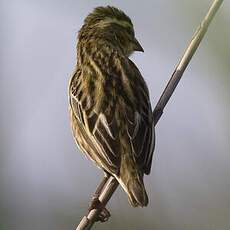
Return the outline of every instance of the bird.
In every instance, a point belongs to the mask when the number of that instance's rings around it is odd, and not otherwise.
[[[128,196],[128,200],[133,207],[143,207],[148,205],[148,197],[143,180],[144,174],[148,175],[151,171],[152,159],[155,143],[155,136],[152,112],[148,87],[138,68],[129,57],[136,51],[144,52],[143,48],[135,36],[134,27],[130,17],[121,10],[112,6],[101,6],[95,8],[85,19],[77,37],[77,58],[74,71],[70,79],[68,92],[69,94],[69,108],[72,131],[76,143],[83,153],[108,175],[112,175],[119,183]]]

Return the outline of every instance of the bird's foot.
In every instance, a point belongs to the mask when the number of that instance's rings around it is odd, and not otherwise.
[[[94,209],[96,209],[100,210],[100,214],[99,214],[97,219],[95,220],[97,221],[104,222],[108,221],[109,217],[111,216],[109,211],[103,206],[101,202],[98,198],[99,197],[93,197],[92,201],[89,208],[89,212]]]

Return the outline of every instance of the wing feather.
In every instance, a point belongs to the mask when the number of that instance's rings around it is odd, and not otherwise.
[[[108,106],[101,106],[107,104],[103,100],[99,106],[95,106],[94,99],[95,95],[88,93],[85,89],[83,92],[82,88],[85,88],[80,84],[88,84],[82,80],[81,80],[79,84],[79,78],[73,76],[73,80],[70,84],[70,102],[71,108],[75,116],[79,122],[78,123],[81,129],[81,132],[84,132],[84,137],[89,145],[94,145],[94,148],[90,148],[92,152],[88,153],[86,150],[86,154],[90,155],[89,157],[95,161],[99,166],[105,169],[110,172],[118,174],[119,167],[120,163],[119,148],[119,141],[117,133],[116,135],[117,129],[116,119],[111,119],[111,114],[108,114],[108,119],[106,110]],[[95,107],[100,109],[99,111]]]
[[[130,108],[126,110],[127,126],[127,131],[130,138],[130,142],[135,159],[140,169],[146,174],[150,173],[152,161],[152,157],[155,145],[155,135],[153,122],[152,115],[152,110],[149,98],[149,94],[148,89],[145,82],[135,64],[131,61],[129,62],[132,67],[132,73],[129,73],[130,76],[132,74],[134,81],[139,82],[133,85],[133,91],[137,93],[135,94],[139,105],[135,108],[131,108],[132,112],[131,113]]]

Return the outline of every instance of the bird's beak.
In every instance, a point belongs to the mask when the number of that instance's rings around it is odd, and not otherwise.
[[[137,51],[144,52],[144,50],[137,39],[135,37],[134,40],[134,51]]]

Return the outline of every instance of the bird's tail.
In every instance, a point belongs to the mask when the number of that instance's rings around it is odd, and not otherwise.
[[[147,206],[148,202],[148,197],[144,186],[143,179],[139,180],[139,178],[135,178],[137,179],[130,179],[128,182],[127,187],[129,198],[129,200],[132,206],[136,207],[137,206]]]
[[[118,180],[122,187],[128,195],[129,200],[130,204],[134,207],[141,206],[141,207],[149,205],[148,204],[148,198],[143,181],[143,176],[139,175],[128,177],[128,179],[122,178],[122,174],[120,178]]]
[[[133,154],[126,154],[131,152],[132,150],[124,146],[124,150],[123,148],[124,153],[122,154],[121,155],[121,159],[119,176],[115,176],[120,184],[127,194],[128,195],[130,204],[134,207],[141,206],[141,207],[146,206],[147,206],[148,202],[148,197],[145,188],[143,180],[143,173],[134,159]]]

